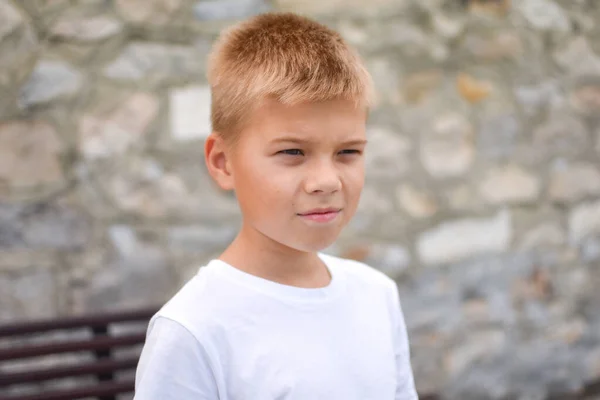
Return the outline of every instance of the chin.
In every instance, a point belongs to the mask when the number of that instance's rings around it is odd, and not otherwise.
[[[280,235],[275,234],[267,235],[272,240],[284,246],[299,252],[315,253],[325,250],[335,243],[342,229],[342,226],[330,227],[326,229],[319,229],[299,230],[294,234],[290,235],[289,231],[284,233],[280,231]]]
[[[323,238],[320,240],[315,240],[313,237],[313,240],[307,241],[300,243],[296,243],[296,246],[291,246],[300,251],[316,253],[326,249],[332,245],[337,240],[337,234],[336,236],[327,238]]]

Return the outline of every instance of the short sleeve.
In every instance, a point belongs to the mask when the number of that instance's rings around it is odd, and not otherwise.
[[[412,369],[411,365],[408,335],[397,287],[395,282],[392,289],[393,304],[392,302],[393,326],[394,331],[393,334],[395,350],[396,370],[397,385],[396,388],[395,400],[417,400],[418,396],[416,391]]]
[[[173,320],[159,316],[151,322],[140,358],[136,372],[134,400],[219,400],[217,385],[208,355],[201,344],[185,327]]]

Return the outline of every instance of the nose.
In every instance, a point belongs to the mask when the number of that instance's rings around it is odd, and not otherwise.
[[[322,193],[327,194],[334,193],[340,190],[342,186],[342,182],[339,171],[333,163],[329,160],[327,161],[323,161],[316,163],[310,168],[305,181],[305,189],[307,193]]]

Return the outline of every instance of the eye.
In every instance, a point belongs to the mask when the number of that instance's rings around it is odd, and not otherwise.
[[[346,149],[341,151],[340,150],[340,154],[345,155],[359,155],[363,153],[359,150],[353,149]]]
[[[283,154],[296,156],[303,155],[305,154],[299,149],[287,149],[285,150],[280,151],[277,153]]]

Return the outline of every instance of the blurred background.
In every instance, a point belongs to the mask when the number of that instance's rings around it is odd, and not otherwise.
[[[600,0],[458,0],[0,0],[0,323],[4,323],[160,305],[233,239],[240,221],[234,197],[215,188],[204,168],[203,141],[210,131],[209,113],[210,95],[205,76],[207,54],[218,32],[235,21],[268,10],[290,10],[310,16],[338,30],[363,55],[377,87],[377,101],[368,125],[367,182],[358,213],[339,241],[326,252],[367,262],[398,281],[411,342],[413,368],[419,391],[440,393],[449,398],[499,398],[539,399],[579,389],[600,374]]]

